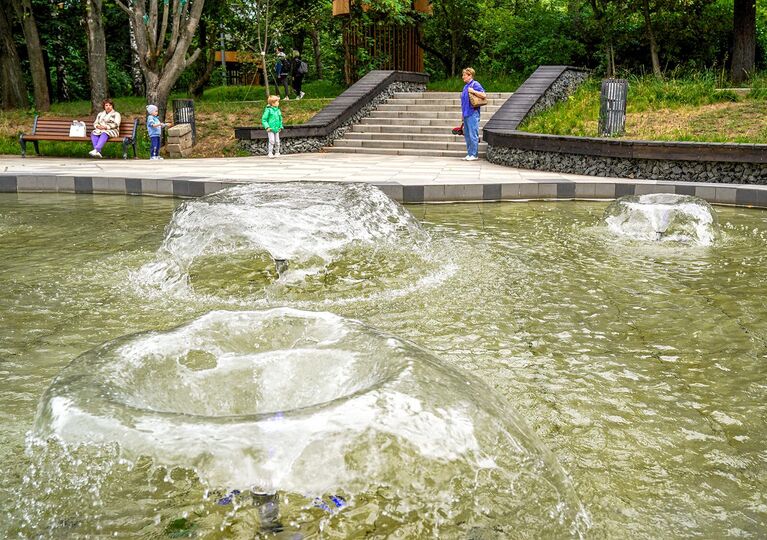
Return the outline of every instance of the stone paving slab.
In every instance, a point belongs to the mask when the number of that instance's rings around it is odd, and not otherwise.
[[[262,156],[229,158],[185,159],[156,161],[144,160],[76,159],[68,158],[0,156],[0,192],[120,193],[185,197],[201,196],[232,184],[269,181],[319,181],[366,182],[381,186],[388,195],[401,202],[428,202],[550,199],[611,199],[621,195],[665,192],[696,195],[713,203],[767,207],[767,186],[701,183],[594,177],[512,168],[490,163],[484,160],[468,162],[453,158],[388,155],[360,155],[325,153],[287,155],[272,159]]]

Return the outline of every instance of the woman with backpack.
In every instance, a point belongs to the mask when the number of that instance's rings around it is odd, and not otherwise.
[[[289,93],[288,78],[291,68],[291,64],[286,55],[282,47],[277,47],[276,52],[277,60],[275,66],[275,70],[277,78],[277,92],[279,95],[279,88],[284,87],[285,100],[289,100]]]
[[[293,88],[297,95],[296,99],[302,99],[305,94],[301,89],[304,76],[308,71],[308,66],[306,62],[301,59],[300,51],[294,50],[293,53],[293,59],[291,72]]]

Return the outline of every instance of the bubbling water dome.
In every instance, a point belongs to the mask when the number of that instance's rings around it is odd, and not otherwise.
[[[676,242],[707,246],[715,242],[720,235],[716,213],[709,203],[694,196],[661,193],[653,194],[624,196],[611,203],[605,211],[604,218],[610,230],[616,234],[634,239],[667,242]]]
[[[478,380],[444,366],[436,357],[410,343],[334,314],[278,308],[246,312],[214,311],[170,331],[141,333],[110,342],[76,358],[54,381],[41,400],[35,426],[35,437],[48,441],[52,436],[66,446],[117,444],[127,461],[149,456],[157,465],[194,471],[203,482],[214,488],[293,493],[311,497],[343,492],[353,507],[355,498],[381,497],[379,519],[423,522],[432,528],[477,525],[524,528],[534,536],[580,536],[588,520],[565,473],[532,433]]]
[[[202,271],[217,272],[216,266],[231,264],[236,261],[265,273],[282,275],[290,269],[298,269],[298,275],[315,272],[342,257],[346,251],[359,246],[411,248],[426,239],[426,234],[416,219],[406,210],[375,187],[364,183],[287,182],[283,183],[255,183],[228,188],[199,199],[183,203],[174,213],[155,261],[144,266],[134,277],[141,284],[151,284],[167,290],[186,282],[196,262]]]

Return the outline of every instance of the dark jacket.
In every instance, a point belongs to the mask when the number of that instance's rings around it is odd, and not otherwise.
[[[276,74],[278,78],[288,76],[292,68],[291,62],[285,57],[280,57],[277,61],[275,67]]]
[[[291,65],[291,76],[295,78],[295,77],[299,77],[303,78],[305,74],[299,72],[299,68],[301,64],[302,60],[300,56],[293,58]]]

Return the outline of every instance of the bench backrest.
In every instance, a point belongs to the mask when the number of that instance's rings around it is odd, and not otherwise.
[[[48,117],[42,117],[36,115],[33,128],[33,135],[40,136],[63,137],[68,137],[71,124],[74,119],[67,119]],[[138,123],[138,119],[129,120],[125,119],[120,123],[119,136],[120,139],[127,137],[135,139]],[[86,130],[88,137],[93,129],[93,119],[77,119],[86,123]]]

